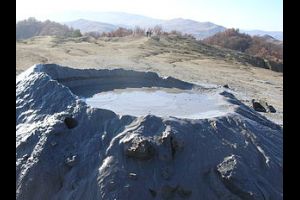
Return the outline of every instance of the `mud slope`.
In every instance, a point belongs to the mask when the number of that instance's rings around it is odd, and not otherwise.
[[[78,96],[89,95],[94,92],[130,87],[166,87],[207,92],[205,88],[172,78],[163,78],[152,72],[140,72],[119,69],[109,70],[75,69],[48,64],[49,65],[37,65],[17,76],[16,90],[16,199],[20,200],[61,199],[65,200],[78,199],[178,199],[282,199],[282,128],[268,120],[240,102],[231,94],[221,89],[210,89],[210,93],[219,93],[228,103],[229,113],[214,118],[204,119],[183,119],[171,117],[159,117],[151,115],[136,117],[127,115],[121,116],[107,110],[89,107]]]

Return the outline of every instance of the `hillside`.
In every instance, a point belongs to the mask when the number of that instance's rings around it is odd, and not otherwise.
[[[59,23],[48,20],[47,20],[43,22],[39,21],[34,18],[30,18],[26,20],[18,21],[16,24],[16,39],[18,40],[30,38],[36,36],[52,36],[73,37],[77,37],[81,36],[81,34],[79,30],[75,30]]]
[[[160,26],[163,31],[167,32],[178,31],[184,34],[190,34],[197,39],[202,39],[213,35],[226,29],[224,27],[208,22],[200,22],[192,20],[179,18],[175,19],[167,20],[157,20],[150,18],[144,17],[137,15],[130,16],[132,15],[122,13],[119,17],[117,14],[113,15],[104,15],[102,19],[100,14],[99,17],[102,21],[93,21],[82,19],[64,23],[70,27],[78,29],[83,33],[90,32],[97,32],[99,33],[115,31],[119,27],[126,27],[133,30],[136,26],[140,27],[144,29],[152,28],[156,26]],[[109,21],[111,23],[105,23],[101,22],[103,21]],[[124,14],[126,18],[121,18]]]
[[[243,33],[250,34],[248,35],[255,36],[260,36],[269,35],[278,40],[282,41],[283,39],[283,32],[277,31],[270,31],[254,30],[239,30]]]
[[[164,20],[152,18],[150,17],[122,12],[93,12],[75,11],[69,14],[73,18],[69,20],[72,21],[75,19],[84,19],[90,21],[98,22],[115,25],[116,26],[121,26],[125,28],[133,28],[134,26],[147,27],[154,26],[163,22]],[[67,15],[67,13],[63,13],[62,15]],[[56,18],[58,18],[59,14]]]
[[[150,17],[140,15],[121,12],[72,12],[72,17],[78,17],[79,20],[72,21],[68,22],[63,22],[61,23],[80,29],[82,33],[95,31],[99,28],[99,32],[108,32],[112,30],[116,27],[120,27],[129,28],[133,29],[136,26],[147,29],[148,28],[152,28],[157,25],[160,25],[165,31],[170,32],[174,30],[179,31],[185,34],[191,34],[198,39],[202,39],[224,30],[225,28],[210,22],[199,22],[194,20],[178,18],[174,19],[166,20],[158,19]]]
[[[224,30],[226,28],[212,23],[210,22],[200,22],[192,20],[179,18],[176,19],[168,20],[164,23],[160,24],[164,31],[170,32],[174,30],[184,33],[193,35],[195,38],[199,39],[203,39],[205,38],[213,35]]]
[[[257,56],[282,65],[283,59],[283,43],[270,36],[266,35],[262,37],[258,36],[252,36],[242,33],[240,33],[238,29],[228,29],[224,31],[216,34],[203,40],[207,44],[213,45],[217,45],[222,47],[239,51],[255,56]]]
[[[67,22],[64,24],[70,27],[75,29],[79,29],[82,33],[91,32],[99,32],[97,33],[110,32],[115,30],[119,27],[111,24],[105,23],[104,23],[93,21],[82,19],[78,19],[80,20],[70,21],[72,22]]]
[[[196,38],[201,39],[211,36],[216,33],[224,30],[224,27],[220,25],[217,25],[211,22],[199,22],[194,20],[188,19],[177,18],[168,20],[158,19],[150,17],[135,14],[120,12],[83,12],[75,11],[68,14],[74,18],[69,20],[71,21],[77,18],[78,19],[85,19],[102,23],[107,23],[112,25],[119,26],[126,28],[134,28],[134,26],[139,26],[143,28],[153,27],[156,25],[161,25],[165,30],[170,31],[174,30],[189,34],[193,34]],[[281,41],[282,41],[283,37],[283,33],[279,31],[250,30],[241,30],[241,32],[246,33],[252,36],[258,36],[269,35]],[[54,17],[59,20],[59,13]],[[69,13],[64,13],[61,15],[65,15]]]
[[[220,25],[215,24],[211,22],[201,22],[189,19],[177,18],[172,19],[168,20],[158,19],[141,15],[127,13],[121,12],[92,12],[74,11],[70,13],[66,12],[62,13],[58,13],[54,16],[49,16],[50,18],[54,18],[63,25],[66,25],[75,29],[79,29],[82,33],[93,32],[97,33],[108,32],[115,30],[119,27],[121,27],[129,29],[133,29],[137,26],[145,29],[152,28],[157,25],[161,26],[164,31],[170,32],[174,30],[181,32],[184,34],[189,34],[193,35],[196,39],[204,39],[213,35],[217,33],[225,30],[226,28]],[[260,36],[269,35],[281,41],[282,41],[283,37],[283,33],[279,31],[248,30],[241,30],[241,32],[246,33],[252,36]],[[69,21],[64,21],[66,22],[59,21],[60,15],[68,16],[72,16]],[[35,30],[35,27],[30,29]],[[34,35],[35,35],[39,35],[35,32]],[[47,34],[50,35],[56,35],[54,34]],[[34,34],[32,33],[30,36]]]
[[[283,42],[275,38],[270,35],[266,35],[268,34],[257,37],[260,38],[265,41],[271,43],[278,44],[279,45],[283,45]]]

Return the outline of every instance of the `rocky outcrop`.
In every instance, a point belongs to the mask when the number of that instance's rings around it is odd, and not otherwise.
[[[265,107],[259,102],[258,102],[253,99],[252,100],[252,106],[255,111],[262,112],[266,112],[267,111]]]
[[[83,94],[85,88],[94,88],[89,84],[102,83],[102,87],[111,88],[104,76],[111,74],[107,79],[117,76],[113,84],[119,88],[118,81],[129,86],[146,86],[136,80],[148,79],[144,81],[148,85],[162,84],[171,87],[181,87],[186,89],[197,86],[170,78],[162,78],[153,73],[147,73],[119,70],[77,70],[56,65],[38,65],[18,76],[16,84],[16,200],[53,199],[112,199],[211,199],[282,199],[283,194],[282,183],[282,128],[240,102],[231,94],[227,92],[220,93],[231,105],[234,111],[218,117],[205,119],[182,119],[171,117],[163,118],[150,115],[139,117],[126,115],[120,116],[109,110],[90,108],[75,94]],[[219,93],[219,89],[210,89],[210,93]],[[101,84],[95,86],[97,91],[101,88]],[[105,75],[100,79],[102,71]],[[143,78],[135,76],[140,74]]]
[[[150,141],[141,137],[134,137],[131,141],[127,142],[130,144],[125,144],[125,154],[129,157],[130,157],[143,160],[151,159],[154,155],[155,153],[155,149],[152,145]]]
[[[259,112],[266,112],[275,113],[276,111],[276,109],[271,105],[267,105],[269,104],[265,101],[259,100],[261,101],[255,101],[253,98],[252,100],[252,105],[253,109]]]

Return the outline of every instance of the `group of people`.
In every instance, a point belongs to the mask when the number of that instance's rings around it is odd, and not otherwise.
[[[147,30],[146,32],[146,36],[149,37],[151,37],[152,33],[152,31],[151,30]]]

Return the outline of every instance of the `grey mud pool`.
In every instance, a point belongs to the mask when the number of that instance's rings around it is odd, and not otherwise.
[[[135,116],[154,115],[162,117],[171,117],[195,119],[209,118],[223,115],[229,112],[227,106],[229,103],[225,101],[221,95],[217,94],[211,94],[201,93],[194,90],[183,90],[172,88],[157,88],[136,88],[118,89],[95,94],[91,97],[82,99],[91,107],[111,110],[120,115],[131,115]]]

